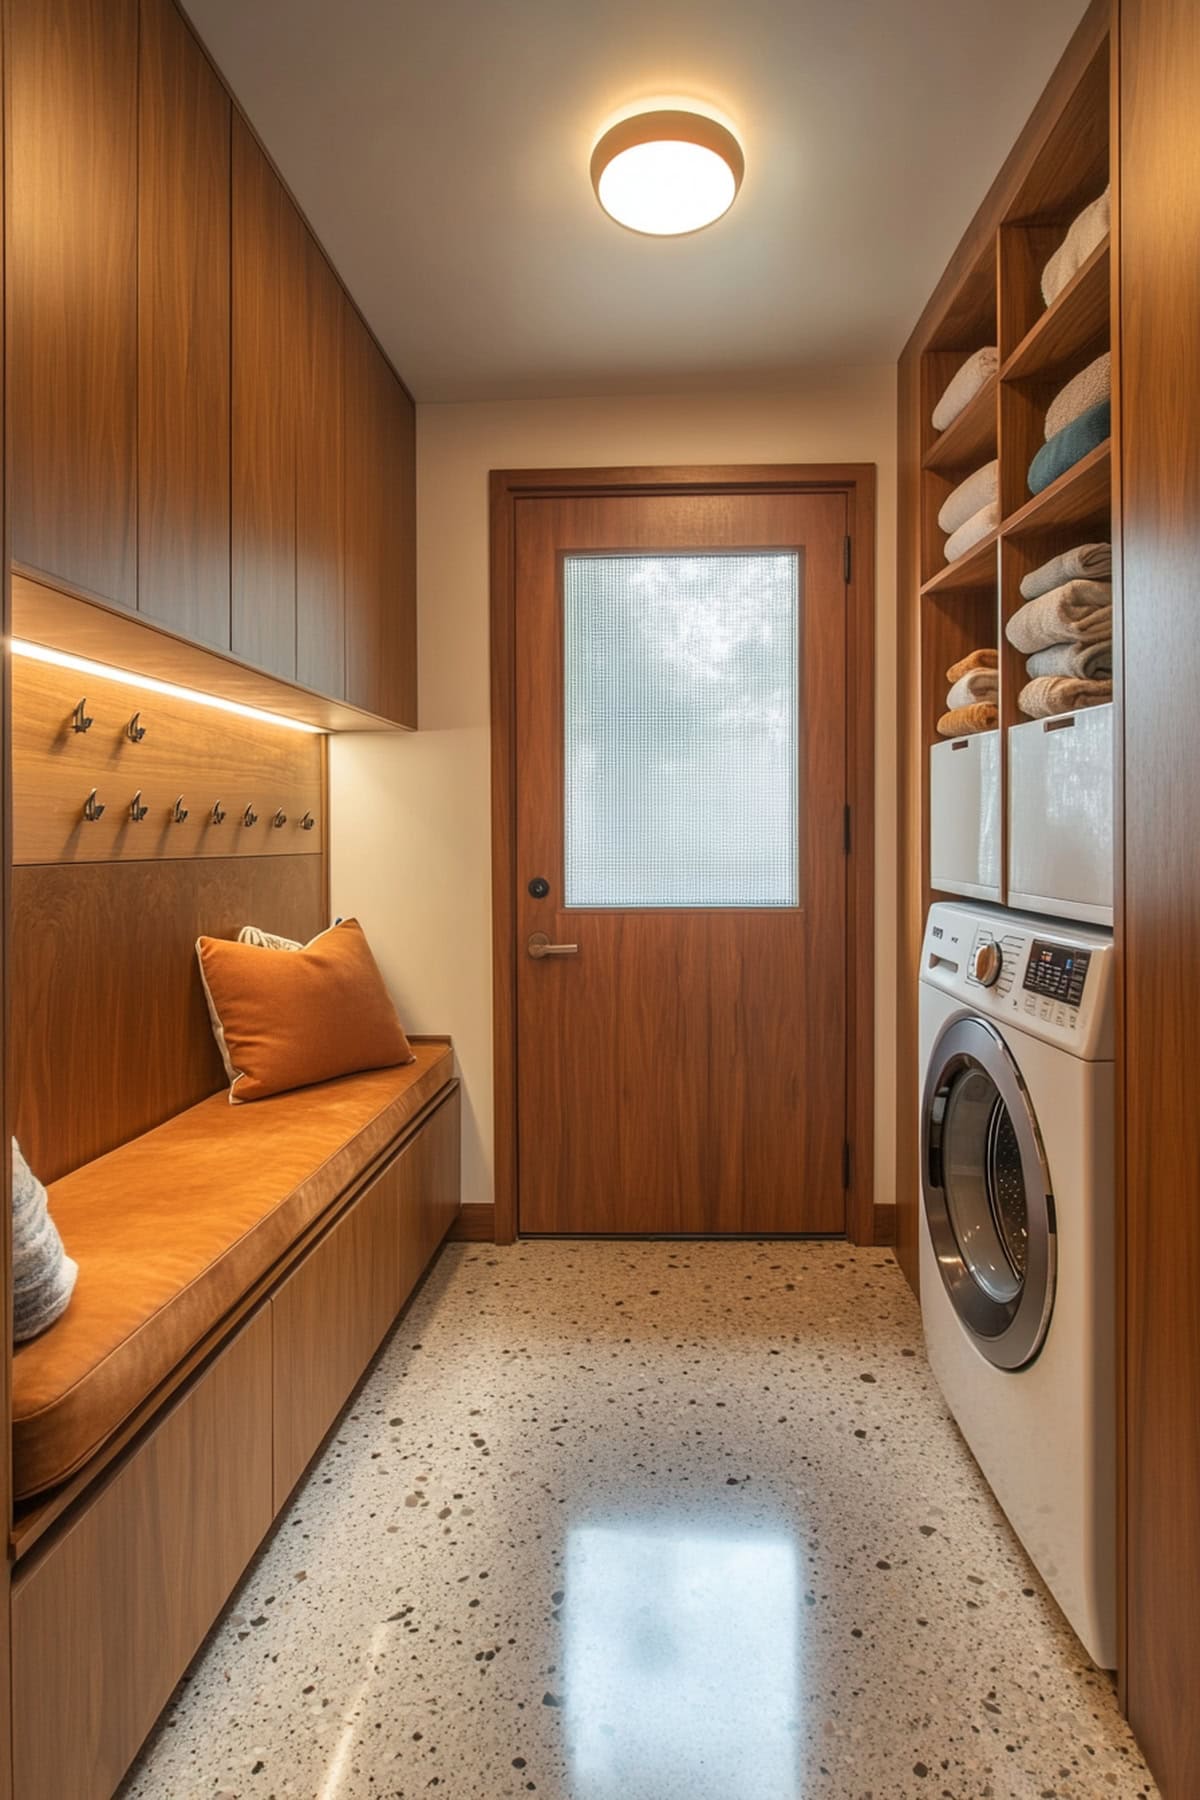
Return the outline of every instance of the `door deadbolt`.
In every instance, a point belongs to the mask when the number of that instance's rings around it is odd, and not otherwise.
[[[528,892],[534,899],[544,899],[549,895],[550,885],[547,879],[539,876],[531,879],[528,885]]]

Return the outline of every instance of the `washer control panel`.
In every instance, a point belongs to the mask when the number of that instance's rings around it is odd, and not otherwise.
[[[1102,1061],[1112,1057],[1111,935],[1095,927],[1042,920],[987,906],[939,902],[930,910],[922,956],[921,979],[957,996],[971,1009],[1055,1042],[1078,1056]]]

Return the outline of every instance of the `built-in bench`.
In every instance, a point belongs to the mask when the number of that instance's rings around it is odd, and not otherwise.
[[[219,1611],[449,1229],[459,1207],[459,1098],[448,1041],[413,1040],[417,1061],[234,1107],[223,1092],[52,1184],[50,1208],[81,1273],[69,1309],[51,1330],[17,1350],[13,1380],[14,1489],[24,1500],[15,1535],[13,1698],[16,1789],[26,1800],[107,1800]]]

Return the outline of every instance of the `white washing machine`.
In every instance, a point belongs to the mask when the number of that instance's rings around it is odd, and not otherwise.
[[[920,995],[922,1110],[921,1302],[928,1356],[947,1403],[1002,1508],[1095,1664],[1110,1669],[1116,1661],[1115,1363],[1112,936],[1105,931],[968,903],[938,903],[931,908],[923,944]]]

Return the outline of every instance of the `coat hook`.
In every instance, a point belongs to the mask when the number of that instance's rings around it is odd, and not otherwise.
[[[186,820],[189,815],[188,810],[183,805],[183,796],[179,795],[175,801],[172,816],[173,822],[177,824],[182,824]]]
[[[72,729],[77,733],[86,733],[92,726],[95,720],[86,714],[86,697],[82,697],[74,708],[71,717]]]
[[[83,806],[83,818],[89,822],[98,821],[105,811],[105,804],[97,802],[97,790],[93,787]]]
[[[247,806],[243,815],[242,823],[246,827],[251,827],[257,823],[258,817],[251,804]]]
[[[287,819],[286,814],[281,808],[274,813],[272,820],[272,825],[274,829],[279,829],[286,825]]]
[[[147,815],[149,810],[147,805],[142,804],[142,790],[138,789],[133,797],[130,807],[130,817],[132,822],[141,823]]]
[[[223,823],[226,817],[226,812],[219,800],[213,806],[211,812],[211,822],[216,825]]]
[[[316,822],[311,812],[306,811],[299,823],[302,830],[307,831],[311,831],[314,827]]]
[[[146,727],[140,724],[140,711],[136,711],[126,726],[126,734],[133,743],[140,743],[146,735]]]

